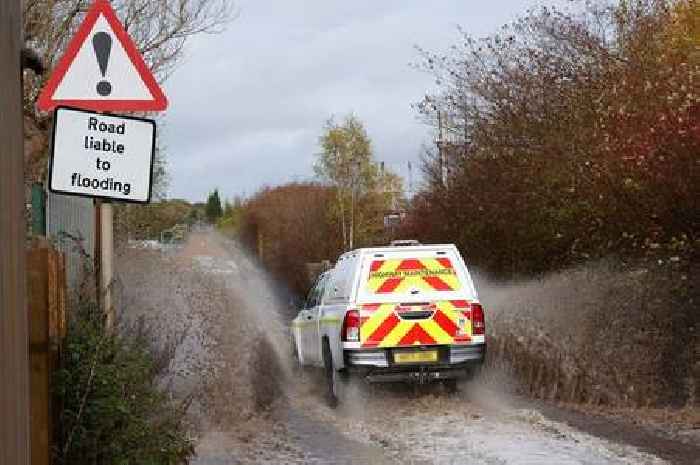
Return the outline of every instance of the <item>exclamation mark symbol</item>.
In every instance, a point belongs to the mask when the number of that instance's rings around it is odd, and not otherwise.
[[[102,77],[104,78],[106,73],[112,44],[112,38],[107,32],[97,32],[93,37],[92,42]],[[111,84],[107,80],[102,80],[97,84],[96,89],[97,93],[102,96],[105,97],[111,94],[112,88]]]

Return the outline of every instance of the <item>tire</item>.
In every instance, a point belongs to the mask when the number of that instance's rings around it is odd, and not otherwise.
[[[338,375],[333,364],[332,355],[328,338],[324,338],[322,342],[322,353],[324,368],[324,372],[326,384],[326,401],[329,407],[336,408],[339,402],[337,393]]]

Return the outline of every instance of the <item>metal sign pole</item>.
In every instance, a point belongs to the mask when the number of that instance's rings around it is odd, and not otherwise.
[[[112,330],[115,320],[115,314],[113,302],[112,286],[113,276],[113,206],[108,200],[96,199],[94,203],[95,213],[95,243],[94,256],[97,300],[99,307],[102,311],[105,319],[105,325],[108,330]]]
[[[112,203],[106,201],[101,202],[100,223],[100,234],[101,238],[100,251],[100,264],[101,298],[102,307],[105,317],[106,328],[110,331],[113,327],[115,322],[115,313],[112,298],[113,266],[113,208]]]
[[[96,302],[99,308],[102,309],[102,283],[101,272],[102,242],[101,235],[102,226],[101,216],[102,208],[101,210],[102,199],[95,199],[93,203],[94,213],[94,235],[93,256],[94,270],[93,274],[95,281],[95,292]]]

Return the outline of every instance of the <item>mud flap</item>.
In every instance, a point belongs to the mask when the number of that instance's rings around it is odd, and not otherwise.
[[[329,342],[327,338],[324,338],[322,345],[322,353],[324,366],[326,385],[326,401],[329,407],[334,408],[338,406],[337,386],[338,382],[338,375],[333,364],[332,355]]]

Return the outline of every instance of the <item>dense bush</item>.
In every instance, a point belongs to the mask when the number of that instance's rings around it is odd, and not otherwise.
[[[430,241],[456,241],[471,261],[501,276],[526,275],[551,271],[594,258],[614,256],[620,257],[691,260],[698,243],[698,221],[700,130],[697,86],[698,70],[698,10],[693,1],[647,1],[608,5],[603,2],[588,3],[585,11],[570,15],[550,9],[535,10],[493,36],[478,41],[465,34],[446,56],[424,52],[424,68],[436,74],[440,91],[418,105],[427,119],[441,113],[443,132],[443,156],[429,155],[426,160],[427,186],[415,199],[406,234]]]
[[[190,223],[192,214],[195,210],[193,205],[184,200],[173,199],[165,200],[143,205],[121,204],[116,206],[114,222],[115,230],[115,240],[119,243],[125,243],[128,239],[143,240],[159,240],[162,232],[178,224]]]
[[[332,188],[313,183],[291,183],[279,187],[263,189],[245,203],[240,214],[240,223],[238,234],[243,243],[252,251],[257,252],[259,258],[273,274],[288,286],[290,290],[298,295],[304,295],[311,282],[305,264],[336,258],[342,249],[342,239],[339,226],[332,217],[330,207],[335,198],[335,194]]]
[[[193,455],[193,443],[188,435],[186,419],[186,403],[175,402],[161,385],[163,372],[167,367],[167,361],[152,346],[152,340],[142,323],[111,332],[105,330],[101,314],[91,304],[82,304],[72,316],[62,354],[62,366],[55,374],[54,387],[55,401],[59,411],[54,438],[54,455],[57,464],[140,465],[173,465],[186,463],[189,456]]]

